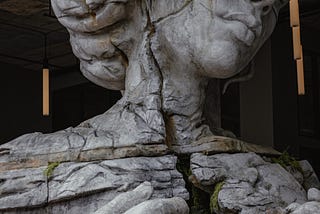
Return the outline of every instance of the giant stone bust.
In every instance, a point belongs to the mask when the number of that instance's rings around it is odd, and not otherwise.
[[[73,52],[80,59],[81,71],[91,81],[105,88],[123,91],[123,96],[113,107],[103,114],[85,121],[76,127],[49,134],[34,133],[20,137],[0,147],[6,153],[0,161],[9,162],[0,167],[6,169],[11,167],[11,165],[23,160],[23,164],[18,167],[34,166],[36,157],[39,166],[56,161],[87,161],[101,159],[110,159],[145,155],[149,156],[166,154],[170,149],[187,145],[213,135],[208,126],[204,124],[203,105],[207,95],[205,91],[210,78],[231,78],[246,67],[271,33],[276,23],[278,11],[288,1],[282,0],[52,0],[53,9],[60,22],[68,29]]]
[[[202,124],[203,118],[203,104],[205,96],[205,89],[209,78],[227,78],[237,74],[247,65],[271,33],[275,25],[279,8],[284,5],[284,0],[85,0],[53,0],[53,8],[59,20],[70,32],[70,39],[74,53],[80,59],[82,72],[89,80],[108,89],[123,90],[123,98],[107,113],[92,119],[81,124],[103,130],[114,131],[127,141],[134,138],[136,142],[166,140],[168,144],[187,144],[204,136],[211,134],[207,126]]]
[[[91,127],[95,129],[109,131],[115,135],[120,144],[130,141],[134,143],[147,143],[143,141],[166,141],[168,145],[177,144],[187,144],[211,133],[207,126],[202,124],[203,118],[203,106],[205,95],[205,89],[209,78],[227,78],[237,74],[247,65],[271,33],[275,25],[279,9],[284,4],[284,0],[85,0],[52,0],[53,6],[56,15],[61,23],[68,29],[74,54],[80,59],[82,73],[91,81],[105,88],[124,91],[123,97],[109,112],[85,122],[81,125]]]
[[[208,151],[204,139],[217,138],[204,122],[204,101],[211,93],[206,94],[206,88],[210,78],[232,78],[246,67],[259,49],[270,35],[275,25],[279,9],[285,4],[287,0],[52,0],[53,9],[60,22],[68,29],[73,52],[80,60],[82,73],[91,81],[105,88],[122,91],[123,97],[109,110],[74,127],[48,134],[36,133],[27,134],[0,146],[0,212],[18,213],[26,207],[28,213],[91,213],[110,201],[122,192],[132,189],[144,181],[150,181],[154,187],[154,193],[146,194],[142,191],[143,197],[165,198],[178,197],[189,200],[189,193],[186,189],[182,174],[177,171],[177,157],[173,152],[180,154],[188,154],[200,152],[234,152],[250,152],[277,154],[274,150],[261,150],[256,146],[246,147],[241,144],[226,145],[224,151],[217,149]],[[285,178],[289,185],[284,185],[276,179],[276,184],[270,189],[271,184],[258,181],[258,169],[263,161],[249,153],[247,161],[234,159],[229,163],[222,158],[220,162],[215,158],[208,160],[200,154],[191,154],[190,163],[185,163],[187,168],[193,170],[189,180],[196,187],[208,191],[214,188],[199,185],[205,183],[212,185],[231,174],[236,174],[235,178],[229,179],[234,187],[230,189],[232,197],[236,198],[234,207],[238,207],[238,192],[251,209],[254,200],[260,208],[262,202],[271,206],[270,197],[277,204],[279,192],[286,190],[285,198],[289,202],[296,201],[287,196],[292,194],[298,183]],[[129,203],[115,198],[122,205],[127,206],[138,197],[129,193]],[[242,177],[248,175],[250,191],[242,191],[242,183],[248,181]],[[268,168],[259,175],[275,174],[273,168]],[[229,174],[229,166],[236,166],[236,171]],[[248,162],[248,172],[241,168]],[[284,170],[280,170],[279,176],[283,176]],[[187,204],[182,200],[187,211]],[[231,139],[230,143],[239,141]]]

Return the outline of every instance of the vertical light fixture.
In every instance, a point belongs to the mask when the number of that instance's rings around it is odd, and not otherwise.
[[[290,0],[290,24],[292,28],[293,44],[293,52],[294,58],[296,61],[297,73],[298,93],[300,95],[304,95],[305,93],[304,73],[303,60],[303,54],[300,35],[300,27],[299,8],[299,4],[298,0]]]
[[[44,57],[43,62],[42,77],[43,87],[42,85],[43,100],[42,98],[43,103],[42,108],[43,106],[43,116],[49,116],[49,106],[50,102],[49,99],[50,94],[49,75],[49,65],[47,55],[47,35],[45,35],[44,42]]]

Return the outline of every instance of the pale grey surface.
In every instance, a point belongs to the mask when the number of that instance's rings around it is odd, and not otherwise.
[[[315,188],[310,188],[307,193],[307,197],[309,201],[316,201],[320,202],[320,190],[319,190]]]
[[[43,205],[47,204],[48,190],[45,177],[43,173],[46,167],[39,167],[41,168],[14,170],[0,173],[0,214],[3,209],[19,207],[31,207],[36,206]]]
[[[106,205],[97,210],[94,214],[121,214],[125,212],[131,208],[143,202],[148,200],[151,196],[153,192],[153,188],[150,182],[145,182],[141,184],[138,187],[131,191],[125,192],[120,194],[111,201]]]
[[[148,214],[152,213],[157,214],[188,214],[189,210],[188,206],[184,199],[177,197],[169,198],[167,199],[161,198],[149,200],[153,192],[153,188],[150,182],[144,182],[138,186],[138,187],[131,191],[126,192],[121,194],[116,197],[106,205],[102,207],[92,214],[124,214],[122,213],[131,214],[144,214],[142,213]]]
[[[61,163],[54,171],[47,184],[44,173],[45,167],[33,169],[25,169],[0,173],[1,184],[0,199],[1,205],[0,212],[13,208],[28,208],[38,206],[45,206],[49,205],[47,209],[54,213],[73,213],[78,214],[79,210],[84,213],[89,213],[104,205],[122,192],[125,192],[134,188],[145,181],[149,181],[152,185],[154,189],[151,198],[162,198],[181,197],[185,199],[189,199],[189,194],[185,188],[185,183],[180,173],[176,169],[176,157],[172,156],[165,156],[161,157],[139,157],[104,161],[75,163],[71,162],[65,163]],[[23,213],[22,209],[16,213]]]
[[[287,213],[291,213],[292,212],[301,206],[301,204],[297,203],[293,202],[295,203],[292,203],[288,206],[285,208],[285,212]]]
[[[236,211],[242,213],[247,213],[264,212],[270,208],[283,207],[288,205],[293,202],[303,203],[307,200],[305,191],[301,185],[295,180],[293,176],[279,165],[266,162],[259,156],[253,153],[233,154],[220,154],[209,156],[197,153],[191,155],[192,182],[200,188],[204,190],[212,193],[215,185],[219,182],[225,182],[218,196],[218,202],[221,210],[218,213],[223,213],[229,211]]]
[[[267,147],[255,144],[249,143],[233,138],[221,136],[210,136],[208,137],[204,137],[199,140],[186,145],[180,145],[172,146],[171,148],[175,153],[180,154],[187,154],[198,153],[203,152],[207,154],[226,153],[238,153],[253,152],[261,155],[272,156],[278,156],[282,154],[271,147]]]
[[[71,128],[50,134],[37,133],[26,135],[0,146],[0,176],[13,173],[16,168],[23,171],[20,179],[11,180],[5,176],[5,181],[9,194],[1,192],[1,210],[18,207],[43,206],[32,210],[11,210],[6,213],[91,213],[106,204],[123,191],[131,190],[144,181],[150,181],[155,190],[151,198],[159,198],[134,208],[148,213],[152,210],[160,209],[162,213],[188,213],[185,202],[180,198],[163,199],[177,196],[185,199],[189,197],[182,176],[176,169],[176,158],[172,156],[163,156],[173,147],[186,146],[205,137],[212,137],[212,132],[204,122],[203,109],[206,96],[211,96],[205,92],[210,78],[231,78],[242,70],[250,61],[271,33],[275,25],[277,12],[288,1],[276,0],[253,1],[245,0],[161,0],[52,0],[53,9],[60,22],[68,29],[73,52],[80,60],[82,73],[91,81],[106,88],[123,91],[123,97],[107,112],[85,121],[75,128]],[[240,206],[245,211],[246,206],[266,206],[271,203],[290,202],[294,199],[304,201],[305,193],[299,188],[299,184],[278,165],[266,164],[260,157],[249,154],[252,160],[242,154],[237,154],[239,158],[223,160],[225,168],[216,166],[219,162],[213,162],[205,168],[192,168],[202,185],[212,185],[219,180],[228,178],[225,185],[232,188],[222,190],[219,203],[225,208]],[[47,162],[63,161],[54,171],[53,175],[46,185],[43,177],[37,177]],[[14,188],[20,185],[29,195],[27,200]],[[280,180],[274,172],[280,173],[288,180]],[[277,195],[272,200],[266,194]],[[149,158],[136,156],[160,156]],[[15,200],[6,204],[11,197]],[[41,194],[31,193],[42,190]],[[236,204],[242,199],[243,205]],[[240,191],[233,191],[236,186]],[[206,162],[198,162],[200,166]],[[233,164],[240,168],[232,168]],[[284,188],[277,189],[279,185]]]
[[[289,214],[320,214],[320,203],[318,202],[317,202],[311,201],[313,202],[308,202],[303,204],[295,210]]]
[[[49,162],[86,161],[116,159],[125,157],[144,156],[153,156],[164,155],[168,153],[168,147],[162,142],[147,140],[150,142],[141,143],[136,139],[134,138],[122,141],[124,143],[118,143],[120,140],[120,134],[84,127],[76,127],[49,134],[34,133],[24,135],[10,142],[0,146],[0,172],[6,170],[24,168],[45,166]]]
[[[299,161],[299,164],[302,169],[303,173],[304,180],[303,185],[306,190],[310,189],[311,188],[315,188],[320,189],[320,183],[318,178],[312,167],[308,161],[306,160],[301,160],[303,161]]]
[[[52,7],[58,19],[70,32],[70,40],[74,54],[80,59],[82,72],[88,79],[101,86],[117,90],[124,90],[123,97],[107,112],[83,122],[78,127],[47,135],[38,133],[24,136],[1,146],[0,162],[6,162],[0,166],[4,170],[11,169],[15,161],[20,161],[26,156],[26,167],[33,166],[33,160],[29,156],[41,159],[40,167],[47,161],[92,161],[91,153],[99,152],[99,159],[111,159],[142,155],[164,155],[167,151],[165,145],[172,146],[188,145],[192,142],[213,134],[208,126],[204,124],[203,109],[206,96],[205,91],[210,78],[227,78],[238,74],[250,61],[272,32],[275,25],[277,12],[288,1],[284,0],[272,0],[258,1],[240,0],[235,2],[231,0],[179,0],[175,1],[135,0],[122,0],[118,1],[104,0],[83,1],[79,0],[52,0]]]
[[[80,59],[82,72],[90,80],[97,84],[110,89],[124,90],[123,98],[108,112],[87,121],[81,125],[104,131],[107,138],[116,138],[115,145],[142,144],[152,142],[166,142],[170,145],[182,145],[212,134],[208,127],[203,122],[203,106],[206,95],[205,91],[209,78],[227,78],[239,73],[250,61],[271,33],[276,22],[276,13],[287,1],[278,0],[254,1],[241,0],[236,2],[229,0],[179,0],[175,1],[165,0],[160,1],[150,0],[123,0],[115,2],[106,0],[85,1],[75,0],[71,1],[53,0],[53,8],[59,20],[70,32],[70,39],[74,53]],[[118,141],[117,135],[121,136]]]
[[[125,214],[152,214],[150,213],[157,214],[188,214],[189,212],[189,208],[187,204],[184,199],[177,197],[173,197],[175,198],[163,199],[155,199],[147,201],[144,202],[132,208],[124,213]]]

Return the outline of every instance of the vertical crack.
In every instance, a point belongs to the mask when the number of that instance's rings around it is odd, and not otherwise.
[[[170,148],[172,144],[173,138],[173,133],[174,133],[172,128],[170,125],[170,119],[168,115],[164,112],[163,107],[164,100],[163,95],[163,84],[164,78],[162,73],[161,68],[155,56],[151,47],[152,47],[152,38],[155,34],[156,32],[156,28],[154,24],[151,20],[150,12],[148,6],[146,6],[145,9],[147,17],[147,24],[146,29],[148,32],[148,46],[149,52],[154,64],[156,67],[158,71],[159,83],[159,95],[161,102],[161,106],[160,111],[162,115],[164,121],[165,129],[165,144]],[[147,1],[146,4],[148,4]]]

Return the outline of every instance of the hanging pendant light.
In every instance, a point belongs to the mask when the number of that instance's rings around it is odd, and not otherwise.
[[[42,98],[43,104],[43,116],[49,116],[50,112],[49,105],[50,103],[49,98],[50,94],[49,75],[49,65],[47,55],[47,37],[45,34],[45,45],[44,47],[45,51],[43,63],[42,76],[42,85],[43,100]]]
[[[296,60],[297,74],[298,94],[300,95],[304,95],[305,93],[304,73],[303,60],[303,54],[300,35],[300,27],[299,8],[299,4],[298,0],[290,0],[290,24],[292,28],[293,44],[293,51],[294,59]]]

